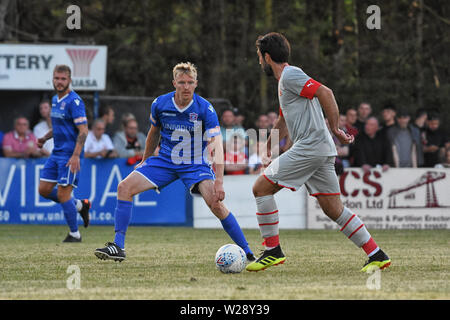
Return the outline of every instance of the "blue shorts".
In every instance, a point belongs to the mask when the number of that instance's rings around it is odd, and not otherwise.
[[[210,165],[206,164],[182,164],[176,165],[170,160],[157,156],[155,157],[150,157],[139,167],[135,171],[143,176],[160,190],[172,182],[178,179],[181,179],[185,186],[189,189],[191,193],[199,193],[197,186],[200,181],[207,180],[215,180],[215,175]]]
[[[71,172],[69,167],[66,167],[67,162],[69,161],[70,157],[64,157],[51,155],[47,160],[44,167],[41,171],[40,178],[41,181],[53,182],[59,185],[65,186],[72,185],[73,187],[77,187],[80,172],[75,173],[75,174]]]

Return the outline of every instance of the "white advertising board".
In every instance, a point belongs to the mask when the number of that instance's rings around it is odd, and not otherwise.
[[[226,194],[224,202],[225,206],[233,213],[242,228],[255,229],[259,229],[256,214],[256,205],[252,190],[253,184],[257,178],[256,174],[255,175],[224,176],[224,189]],[[305,199],[306,195],[306,191],[303,186],[300,190],[293,192],[287,189],[283,189],[276,194],[275,198],[279,212],[279,229],[304,229],[306,221],[306,204]],[[194,196],[193,203],[193,224],[195,228],[222,228],[220,221],[214,215],[209,209],[202,198],[198,196]]]
[[[339,178],[341,193],[341,198],[344,204],[360,217],[368,228],[379,229],[450,229],[450,169],[421,168],[417,169],[397,169],[391,168],[385,172],[375,169],[365,173],[360,168],[348,168]],[[323,213],[314,197],[308,197],[308,206],[307,229],[335,229],[339,227]]]
[[[0,90],[53,90],[52,77],[54,67],[59,64],[65,64],[72,68],[72,89],[77,90],[90,91],[105,90],[106,86],[107,54],[107,46],[101,46],[54,45],[32,45],[10,44],[0,44]]]

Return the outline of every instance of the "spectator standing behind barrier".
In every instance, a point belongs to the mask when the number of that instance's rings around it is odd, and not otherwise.
[[[130,117],[124,124],[124,130],[116,133],[113,140],[113,143],[119,157],[124,158],[128,158],[128,164],[132,165],[141,160],[145,146],[146,137],[143,133],[138,131],[138,124],[135,119]]]
[[[400,110],[396,116],[397,123],[386,131],[387,136],[389,141],[392,146],[392,150],[394,167],[418,167],[420,163],[423,163],[423,153],[421,161],[419,159],[419,152],[421,152],[420,144],[421,145],[420,131],[409,123],[410,119],[409,113],[405,110]]]
[[[418,108],[415,113],[415,117],[413,122],[412,125],[418,129],[419,129],[421,134],[426,130],[427,113],[426,109],[422,108]]]
[[[378,121],[374,116],[367,119],[363,132],[360,133],[355,140],[354,155],[354,165],[360,167],[365,171],[378,166],[382,166],[383,171],[386,171],[392,163],[392,156],[391,147],[387,138],[378,132],[379,126]]]
[[[234,134],[238,134],[245,138],[246,134],[244,128],[240,126],[236,126],[236,121],[235,116],[232,110],[228,109],[227,109],[223,111],[221,119],[221,124],[220,128],[224,147],[228,141]]]
[[[386,136],[387,138],[388,131],[396,125],[396,116],[397,112],[395,106],[389,104],[385,106],[384,106],[382,110],[381,115],[383,122],[383,126],[380,130],[380,133]]]
[[[18,158],[40,157],[42,154],[40,150],[37,145],[37,140],[33,133],[29,129],[29,122],[27,118],[23,117],[19,117],[14,120],[14,130],[9,132],[5,134],[3,141],[3,152],[5,157]]]
[[[356,109],[352,108],[348,108],[345,115],[346,117],[346,122],[345,131],[349,134],[354,136],[355,138],[358,134],[358,129],[354,126],[357,120],[357,113]]]
[[[100,118],[94,121],[91,132],[90,130],[85,143],[84,149],[86,158],[113,158],[117,157],[117,153],[114,149],[114,146],[110,138],[105,132],[106,123]]]
[[[245,116],[239,112],[235,114],[235,126],[237,127],[244,128],[244,126]]]
[[[436,113],[429,113],[427,123],[427,128],[424,133],[424,144],[423,148],[424,156],[424,167],[433,167],[440,162],[440,157],[444,151],[444,146],[446,141],[446,137],[440,128],[440,116]]]
[[[357,112],[357,119],[354,125],[358,130],[358,132],[363,132],[365,127],[365,123],[366,121],[370,116],[372,112],[372,109],[370,104],[366,102],[362,102],[358,107]]]
[[[256,129],[263,129],[270,130],[270,122],[268,116],[264,114],[260,114],[262,115],[259,115],[257,120],[255,124],[256,124]]]
[[[114,133],[112,129],[112,125],[114,122],[115,118],[115,114],[114,110],[111,106],[107,105],[102,105],[99,110],[99,118],[104,121],[105,127],[105,134],[107,134],[111,139],[114,135]]]
[[[278,119],[278,114],[275,112],[273,111],[271,111],[267,113],[267,116],[269,120],[269,128],[271,129],[273,128],[275,124]]]
[[[238,175],[245,174],[247,170],[247,156],[245,150],[245,138],[239,134],[235,134],[228,140],[225,147],[224,158],[224,171],[225,175]]]
[[[41,138],[50,130],[52,126],[51,121],[51,108],[50,102],[45,100],[39,104],[39,110],[41,121],[35,125],[33,129],[33,133],[37,139]],[[54,142],[53,138],[51,138],[45,142],[43,146],[41,151],[43,156],[48,157],[52,152],[54,146]]]

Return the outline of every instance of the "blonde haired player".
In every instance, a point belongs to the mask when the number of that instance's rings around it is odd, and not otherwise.
[[[245,251],[248,260],[255,260],[254,256],[235,217],[223,204],[225,193],[223,187],[223,175],[224,165],[222,139],[217,115],[211,103],[194,93],[198,83],[197,76],[197,69],[192,63],[178,63],[173,69],[173,85],[176,90],[155,99],[151,106],[150,117],[151,127],[148,133],[143,158],[132,173],[119,183],[117,205],[115,213],[115,237],[114,242],[107,242],[106,247],[95,250],[95,255],[101,259],[109,259],[120,261],[125,260],[125,236],[131,217],[133,196],[150,189],[160,190],[175,180],[180,179],[193,194],[200,194],[213,213],[221,222],[224,229],[235,243]],[[215,174],[212,169],[211,164],[205,155],[208,155],[207,147],[212,149],[214,154]],[[158,156],[151,157],[159,143],[161,137],[161,147]]]

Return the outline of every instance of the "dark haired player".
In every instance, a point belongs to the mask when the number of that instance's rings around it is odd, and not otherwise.
[[[284,187],[296,191],[304,184],[311,195],[316,197],[324,213],[339,225],[343,233],[357,246],[363,249],[369,258],[362,271],[375,267],[382,269],[388,267],[392,261],[377,245],[358,216],[342,204],[340,197],[340,189],[334,166],[336,149],[326,125],[323,113],[327,116],[332,133],[344,144],[352,143],[354,138],[338,128],[339,112],[332,90],[311,78],[300,68],[289,65],[290,44],[283,35],[273,32],[260,37],[256,41],[257,52],[262,69],[269,76],[273,76],[279,81],[278,86],[280,109],[280,116],[272,130],[279,130],[279,139],[289,134],[294,146],[271,162],[262,175],[258,177],[253,187],[253,191],[257,206],[257,218],[262,237],[264,238],[265,250],[259,259],[247,266],[247,271],[256,271],[263,270],[271,266],[284,263],[286,259],[280,247],[278,225],[279,219],[274,194]],[[267,143],[267,157],[271,157],[271,143],[272,131]]]

